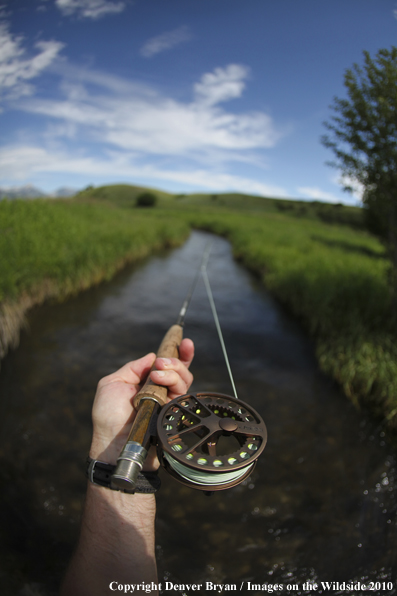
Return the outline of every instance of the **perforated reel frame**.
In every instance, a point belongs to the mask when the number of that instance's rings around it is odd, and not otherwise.
[[[178,481],[192,488],[208,491],[223,490],[239,484],[251,474],[261,453],[265,447],[267,439],[267,430],[264,422],[254,408],[242,401],[228,395],[217,393],[204,392],[193,394],[187,394],[174,399],[161,409],[157,422],[158,454],[160,461],[166,470]],[[166,453],[185,468],[207,474],[218,474],[220,479],[224,473],[243,471],[242,475],[237,474],[238,478],[215,484],[197,484],[177,473],[166,458]],[[243,469],[248,470],[244,474]]]

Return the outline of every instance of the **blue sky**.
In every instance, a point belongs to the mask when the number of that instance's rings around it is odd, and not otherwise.
[[[358,198],[342,192],[338,172],[325,164],[333,155],[319,143],[334,95],[344,96],[343,73],[355,62],[361,63],[363,49],[373,54],[381,48],[397,44],[397,1],[393,0],[165,0],[11,0],[0,2],[0,187],[34,184],[48,193],[62,186],[75,188],[121,182],[143,185],[180,193],[238,191],[260,195],[357,203]]]

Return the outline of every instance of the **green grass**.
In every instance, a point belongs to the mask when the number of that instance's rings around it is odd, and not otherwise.
[[[0,201],[0,253],[3,257],[0,261],[0,358],[4,355],[10,345],[17,345],[19,329],[24,322],[24,312],[33,305],[51,297],[58,299],[77,292],[105,279],[110,279],[115,272],[128,262],[143,258],[155,250],[180,243],[188,235],[189,226],[181,220],[166,221],[155,213],[149,219],[139,210],[128,210],[106,205],[74,201],[36,200]]]
[[[101,279],[109,279],[123,263],[143,257],[158,248],[177,244],[188,234],[188,226],[179,220],[171,223],[154,216],[149,219],[138,210],[126,211],[97,204],[47,200],[23,201],[0,201],[0,253],[8,257],[0,260],[0,301],[18,297],[23,291],[30,291],[44,280],[51,280],[59,289],[59,293],[69,293],[75,288],[85,287]]]
[[[100,187],[89,187],[76,195],[76,199],[87,202],[91,200],[109,204],[109,205],[128,208],[134,208],[137,197],[141,194],[149,191],[155,195],[158,200],[158,204],[163,206],[175,201],[174,195],[168,193],[157,189],[150,189],[143,187],[124,184],[118,184]]]
[[[317,201],[302,201],[283,199],[267,198],[247,195],[240,193],[224,193],[211,195],[205,194],[177,195],[176,199],[179,206],[187,209],[193,207],[218,208],[241,211],[248,213],[281,213],[291,217],[309,219],[339,225],[346,225],[358,229],[364,229],[364,223],[363,212],[361,208],[339,204],[328,204]],[[172,202],[168,201],[167,205],[172,207]]]
[[[234,255],[261,278],[268,289],[297,318],[314,341],[320,368],[340,384],[347,396],[357,404],[370,404],[371,408],[390,427],[397,428],[397,337],[395,317],[392,312],[391,298],[387,282],[389,264],[385,257],[383,248],[374,236],[343,226],[330,225],[307,219],[297,219],[279,214],[251,215],[213,209],[210,213],[207,208],[206,212],[200,211],[179,214],[192,225],[209,230],[227,237],[232,243]]]
[[[181,242],[191,227],[206,229],[226,237],[231,241],[235,256],[260,277],[268,289],[297,318],[314,341],[320,368],[340,384],[347,395],[357,404],[368,404],[389,428],[397,432],[397,331],[387,281],[388,263],[378,239],[361,230],[361,209],[349,208],[261,198],[238,194],[174,196],[156,191],[159,206],[141,210],[135,207],[135,198],[145,189],[123,185],[84,190],[75,200],[0,201],[0,251],[8,257],[0,262],[0,306],[44,286],[48,295],[63,296],[109,277],[125,262],[145,256],[155,249]]]
[[[328,204],[317,201],[302,201],[261,197],[238,193],[205,194],[200,193],[173,195],[156,189],[146,189],[142,187],[121,184],[102,187],[90,187],[78,194],[78,198],[84,200],[98,200],[122,207],[131,208],[135,207],[136,197],[148,190],[157,196],[159,206],[163,208],[180,209],[190,211],[199,208],[211,209],[218,208],[247,213],[280,213],[297,218],[309,219],[339,225],[345,225],[358,229],[364,229],[363,212],[361,208],[339,204]]]

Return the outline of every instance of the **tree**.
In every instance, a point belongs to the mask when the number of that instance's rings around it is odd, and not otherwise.
[[[157,198],[153,193],[149,192],[144,192],[137,196],[136,201],[136,205],[139,207],[152,207],[156,204]]]
[[[392,46],[390,50],[380,49],[374,59],[365,50],[363,68],[355,64],[345,71],[344,82],[347,92],[347,99],[334,98],[331,108],[335,114],[324,124],[330,133],[322,137],[323,144],[334,151],[337,161],[330,163],[342,171],[345,191],[352,191],[356,182],[364,189],[362,198],[367,223],[370,229],[381,237],[385,244],[391,261],[391,280],[397,303],[397,48]]]

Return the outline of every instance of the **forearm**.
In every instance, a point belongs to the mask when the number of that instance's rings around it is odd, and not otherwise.
[[[154,526],[155,520],[155,499],[153,494],[127,494],[89,483],[78,546],[70,564],[61,588],[61,596],[107,596],[124,584],[158,584],[156,567]],[[133,401],[142,382],[146,379],[155,361],[158,369],[150,374],[159,376],[153,381],[168,388],[168,397],[185,394],[193,379],[188,369],[194,354],[194,346],[191,340],[183,339],[179,347],[180,358],[156,359],[154,352],[142,358],[128,363],[114,373],[105,377],[99,382],[93,406],[93,435],[89,458],[115,465],[128,436],[134,416]],[[160,465],[153,447],[146,458],[144,470],[153,472]],[[157,589],[151,589],[151,594],[157,594]]]
[[[155,557],[154,529],[155,513],[155,495],[138,494],[130,495],[88,483],[87,494],[79,543],[68,570],[61,589],[61,596],[85,596],[111,594],[109,586],[112,581],[122,584],[157,583],[157,573]]]

